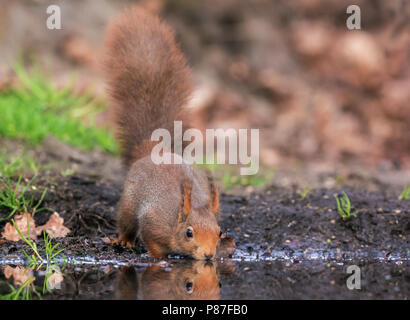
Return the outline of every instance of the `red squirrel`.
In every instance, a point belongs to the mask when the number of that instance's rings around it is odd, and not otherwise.
[[[158,128],[164,128],[172,132],[174,121],[186,119],[186,111],[183,107],[191,93],[190,69],[174,38],[174,34],[171,28],[156,17],[140,8],[132,7],[123,13],[109,25],[105,45],[106,50],[104,67],[108,81],[108,90],[117,128],[117,137],[120,143],[122,158],[128,170],[123,192],[117,208],[118,240],[122,245],[133,246],[137,236],[147,248],[150,257],[165,257],[172,252],[190,256],[196,259],[213,259],[222,234],[218,224],[219,212],[219,196],[217,187],[210,174],[195,168],[187,163],[177,164],[154,164],[149,155],[155,143],[150,140],[152,132]],[[180,155],[172,154],[174,158]]]

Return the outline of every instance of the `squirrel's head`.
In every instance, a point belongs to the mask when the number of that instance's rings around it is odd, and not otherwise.
[[[219,203],[217,187],[214,183],[210,184],[211,197],[209,205],[199,208],[192,208],[192,198],[191,200],[192,186],[190,183],[186,182],[181,185],[181,202],[178,214],[178,221],[176,229],[176,241],[177,251],[199,260],[208,260],[213,259],[216,253],[216,249],[220,239],[221,231],[218,225],[216,216],[219,210]]]

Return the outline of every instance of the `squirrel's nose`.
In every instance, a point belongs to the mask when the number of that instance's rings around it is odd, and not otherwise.
[[[205,257],[207,260],[211,260],[214,256],[213,254],[206,254]]]

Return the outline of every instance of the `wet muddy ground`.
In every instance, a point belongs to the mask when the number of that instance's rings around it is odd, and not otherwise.
[[[221,193],[221,226],[225,234],[235,239],[237,249],[233,256],[208,263],[198,262],[176,257],[163,261],[148,258],[144,247],[139,243],[132,249],[110,244],[110,240],[116,238],[115,221],[115,208],[120,196],[124,174],[117,159],[96,152],[88,156],[60,145],[54,140],[49,140],[40,148],[36,148],[37,155],[55,163],[65,162],[76,168],[77,173],[65,176],[56,168],[40,172],[35,181],[36,190],[28,191],[38,200],[44,188],[48,188],[42,207],[51,209],[35,213],[34,218],[37,226],[45,224],[54,210],[64,219],[64,223],[71,231],[65,238],[53,239],[63,248],[67,264],[59,287],[44,295],[43,299],[105,299],[122,298],[155,299],[159,298],[196,299],[210,298],[235,299],[329,299],[410,299],[410,240],[410,201],[397,199],[403,188],[400,178],[406,180],[406,173],[395,172],[379,177],[349,170],[343,174],[331,172],[317,174],[313,169],[301,172],[279,170],[271,184],[260,188],[240,188]],[[27,265],[28,261],[23,254],[23,249],[30,253],[27,243],[0,240],[0,294],[7,292],[11,278],[6,279],[4,272],[6,266]],[[352,210],[357,212],[357,217],[345,221],[338,215],[334,195],[341,194],[341,190],[346,191],[352,203]],[[361,273],[361,290],[349,290],[345,284],[349,276],[346,268],[351,265],[359,265]],[[44,270],[33,272],[39,287],[44,280]],[[301,191],[308,183],[312,188],[305,198],[301,198]],[[40,238],[36,243],[42,251],[45,243]],[[6,216],[8,211],[0,207],[0,217]],[[0,230],[4,229],[5,221],[0,223]]]
[[[121,193],[121,185],[82,174],[76,174],[66,177],[49,172],[38,175],[36,186],[49,187],[43,206],[52,208],[64,218],[66,226],[72,231],[66,238],[57,240],[63,249],[68,263],[61,287],[43,297],[54,299],[164,298],[193,299],[206,298],[249,299],[297,298],[409,299],[410,295],[409,241],[410,221],[410,207],[409,202],[399,200],[390,194],[391,190],[370,192],[345,188],[357,213],[357,217],[344,222],[338,215],[333,195],[339,190],[327,189],[313,189],[304,200],[294,188],[286,188],[273,185],[251,193],[239,195],[221,193],[222,214],[221,225],[226,234],[235,238],[237,250],[233,257],[214,262],[209,265],[176,257],[166,262],[148,258],[142,245],[131,249],[109,244],[107,240],[115,238],[115,207]],[[26,244],[2,241],[0,252],[0,264],[13,266],[27,264],[21,250],[30,250]],[[346,269],[348,265],[358,265],[361,269],[361,290],[348,290],[346,284],[348,276]],[[44,211],[35,214],[36,225],[43,225],[48,219],[52,211]],[[191,277],[198,286],[193,293],[187,293],[185,281]],[[43,240],[38,240],[39,248],[43,246]],[[36,281],[42,282],[40,271]]]

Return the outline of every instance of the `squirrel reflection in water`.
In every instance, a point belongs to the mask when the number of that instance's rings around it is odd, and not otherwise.
[[[220,298],[220,283],[219,276],[222,274],[231,274],[234,270],[234,264],[232,261],[224,262],[196,261],[192,260],[172,265],[169,269],[156,265],[151,266],[141,272],[137,272],[134,267],[122,267],[117,277],[116,290],[116,298],[123,300],[167,300],[171,299],[180,300],[215,300]]]
[[[233,260],[215,261],[184,260],[179,263],[173,264],[168,268],[157,265],[153,265],[140,272],[133,267],[122,267],[117,276],[116,286],[115,290],[117,299],[126,300],[167,300],[171,299],[180,300],[215,300],[220,298],[220,275],[229,276],[234,272],[235,266]],[[226,257],[231,255],[234,250],[232,246],[233,239],[227,237],[220,248],[217,253],[217,257]]]

